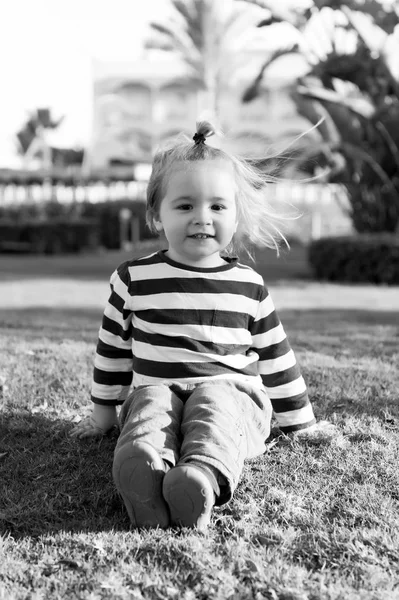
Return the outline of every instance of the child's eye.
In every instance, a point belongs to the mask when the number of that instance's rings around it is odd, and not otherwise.
[[[213,205],[212,206],[212,210],[216,211],[220,211],[224,209],[225,207],[224,205],[220,204],[215,204]]]
[[[186,211],[191,209],[191,205],[189,204],[181,204],[183,205],[179,205],[178,204],[177,209],[180,210]]]

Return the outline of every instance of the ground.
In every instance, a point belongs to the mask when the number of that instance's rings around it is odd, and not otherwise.
[[[131,531],[126,514],[112,484],[110,469],[117,430],[102,439],[77,441],[67,436],[74,422],[89,411],[88,395],[94,347],[110,272],[126,256],[118,253],[62,257],[0,256],[0,599],[76,598],[81,599],[168,599],[367,600],[399,599],[399,475],[397,465],[399,449],[399,288],[333,285],[314,282],[307,266],[305,249],[297,247],[277,260],[268,252],[257,254],[257,267],[264,275],[304,374],[317,418],[331,423],[331,435],[297,439],[284,436],[274,427],[264,455],[248,463],[233,501],[215,511],[207,534],[187,530]]]

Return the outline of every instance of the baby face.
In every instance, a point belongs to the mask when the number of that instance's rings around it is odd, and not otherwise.
[[[168,179],[165,195],[161,201],[158,218],[154,221],[158,231],[163,231],[169,245],[168,256],[177,262],[196,267],[215,267],[225,263],[219,254],[230,244],[237,228],[236,187],[233,166],[226,160],[202,160],[189,163],[179,163],[174,167]]]

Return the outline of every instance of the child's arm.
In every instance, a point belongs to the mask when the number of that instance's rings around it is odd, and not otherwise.
[[[277,422],[282,432],[286,434],[312,429],[316,423],[312,407],[309,400],[306,386],[282,325],[275,310],[271,297],[266,288],[264,288],[259,303],[258,311],[251,328],[253,347],[259,355],[258,369],[267,392],[271,401]]]
[[[74,437],[88,437],[103,434],[117,424],[116,406],[123,403],[129,392],[133,374],[132,335],[132,313],[129,309],[129,289],[130,279],[128,263],[124,263],[112,274],[110,282],[111,292],[105,309],[99,334],[94,364],[91,397],[93,404],[92,414],[76,426],[70,434]]]
[[[96,404],[94,404],[92,414],[76,425],[71,432],[71,437],[83,438],[103,435],[118,423],[117,415],[115,406],[107,406]]]

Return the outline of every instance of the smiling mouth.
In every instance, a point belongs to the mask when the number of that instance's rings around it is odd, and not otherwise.
[[[209,234],[199,233],[197,234],[187,236],[194,239],[206,239],[215,237]]]

